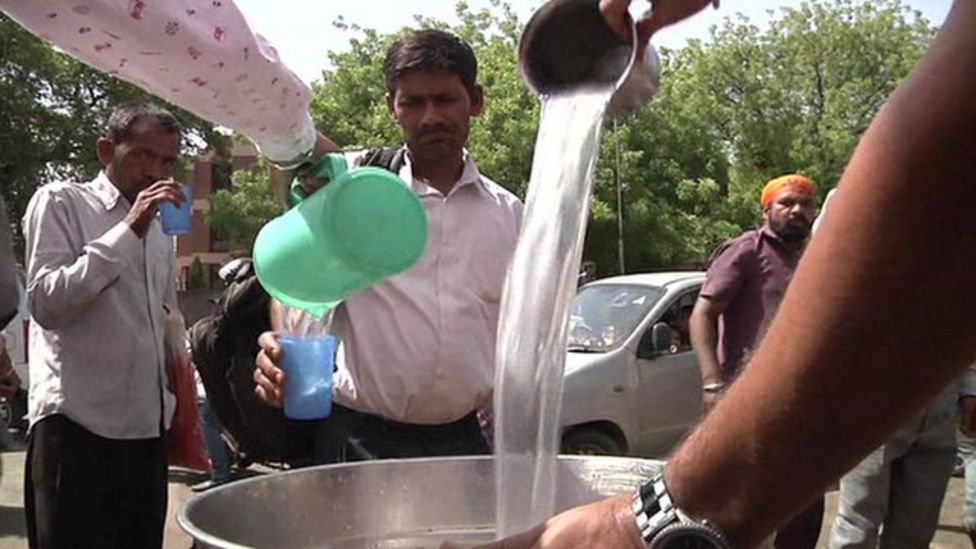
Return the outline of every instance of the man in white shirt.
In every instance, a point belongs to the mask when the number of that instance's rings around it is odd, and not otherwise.
[[[477,65],[472,49],[452,33],[428,30],[409,34],[393,45],[386,55],[385,76],[389,112],[402,130],[406,143],[399,177],[413,189],[427,213],[429,234],[426,252],[414,268],[349,298],[334,311],[333,328],[339,339],[333,413],[325,422],[318,459],[325,462],[365,459],[488,453],[475,412],[490,403],[494,371],[494,348],[502,286],[520,228],[522,205],[515,196],[480,173],[464,147],[472,119],[481,113],[484,102],[483,90],[477,83]],[[276,406],[282,403],[283,373],[278,365],[282,353],[272,333],[262,334],[255,378],[259,397]]]
[[[104,169],[89,183],[52,183],[39,189],[30,201],[24,218],[27,252],[28,303],[31,314],[29,415],[30,429],[25,477],[25,507],[31,548],[161,548],[167,499],[165,434],[175,401],[167,389],[163,340],[165,307],[175,307],[174,254],[170,238],[164,235],[156,218],[157,207],[164,202],[181,204],[184,198],[179,186],[169,179],[180,149],[181,131],[177,120],[167,111],[144,104],[118,107],[110,117],[106,136],[97,142],[97,155]]]

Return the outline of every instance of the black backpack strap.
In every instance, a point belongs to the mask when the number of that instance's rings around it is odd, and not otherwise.
[[[367,151],[359,165],[362,166],[371,166],[385,169],[397,175],[405,163],[406,148],[401,146],[378,149]]]

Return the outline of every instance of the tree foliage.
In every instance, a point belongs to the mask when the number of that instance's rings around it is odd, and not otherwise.
[[[207,286],[207,282],[203,264],[198,256],[192,260],[187,277],[186,288],[189,290],[196,290],[205,289]]]
[[[259,231],[266,223],[283,212],[284,208],[272,193],[268,173],[268,168],[265,162],[259,161],[256,165],[248,169],[235,172],[232,177],[232,190],[219,190],[211,195],[210,210],[207,216],[208,225],[216,231],[221,237],[234,242],[236,251],[246,253],[253,249],[253,245]]]
[[[621,184],[627,271],[689,266],[703,261],[719,242],[759,223],[758,195],[764,182],[783,173],[798,172],[813,178],[822,194],[835,185],[854,146],[885,99],[914,66],[935,32],[928,22],[897,0],[864,3],[853,0],[812,0],[774,15],[769,25],[761,29],[742,16],[729,17],[704,41],[693,41],[678,51],[662,51],[663,85],[657,101],[605,130],[597,172],[585,256],[597,261],[603,274],[617,272],[617,179]],[[483,172],[524,197],[538,121],[538,102],[520,81],[515,52],[522,24],[505,3],[495,2],[490,10],[473,11],[463,2],[457,3],[455,32],[474,46],[487,99],[486,111],[473,127],[468,145]],[[381,65],[387,46],[403,32],[384,34],[338,22],[336,27],[351,34],[349,50],[330,54],[332,65],[314,91],[313,115],[321,131],[349,147],[377,147],[400,141],[398,132],[386,111]],[[414,27],[448,28],[446,22],[417,17]]]
[[[928,22],[896,0],[866,3],[849,0],[816,0],[783,11],[763,30],[741,16],[727,18],[722,26],[713,28],[709,42],[694,41],[681,50],[663,52],[663,87],[657,100],[608,133],[603,149],[586,254],[605,266],[616,266],[616,205],[612,143],[619,139],[623,150],[620,174],[624,189],[625,233],[628,271],[687,265],[705,259],[719,242],[759,223],[758,197],[761,187],[770,178],[795,171],[812,177],[822,195],[836,184],[857,141],[887,97],[915,65],[935,32]]]
[[[605,130],[597,172],[585,256],[598,262],[602,275],[617,272],[617,207],[623,212],[627,272],[688,266],[702,261],[719,242],[759,223],[758,194],[764,182],[783,173],[800,172],[812,178],[822,194],[836,184],[857,141],[885,99],[914,66],[934,34],[934,27],[900,1],[811,0],[777,13],[763,28],[740,16],[730,16],[703,41],[693,41],[680,50],[662,51],[663,83],[657,101]],[[90,172],[94,160],[93,143],[100,134],[109,105],[142,96],[139,90],[87,69],[47,48],[5,19],[0,26],[0,98],[0,171],[8,201],[20,208],[36,184],[67,173]],[[506,3],[495,0],[489,9],[473,10],[464,2],[456,3],[457,24],[449,27],[472,45],[479,60],[479,78],[486,91],[486,111],[473,125],[468,145],[482,172],[523,197],[529,177],[540,106],[520,80],[515,51],[522,24]],[[349,48],[328,54],[332,66],[315,86],[311,113],[319,129],[346,148],[376,148],[400,142],[400,134],[387,112],[381,66],[387,47],[406,30],[385,34],[338,20],[334,27],[349,34]],[[236,192],[216,192],[209,220],[219,230],[249,246],[261,224],[279,211],[270,196],[264,174],[258,169],[235,177]],[[417,16],[411,27],[449,28],[447,22]],[[187,124],[209,138],[209,127],[182,113]],[[617,181],[623,198],[618,206]]]

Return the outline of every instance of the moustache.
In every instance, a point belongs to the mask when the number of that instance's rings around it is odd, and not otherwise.
[[[447,125],[441,124],[425,127],[420,129],[419,136],[422,137],[426,137],[431,135],[444,134],[453,134],[453,127]]]
[[[801,217],[793,217],[787,219],[786,224],[806,227],[812,227],[813,221],[807,218]]]

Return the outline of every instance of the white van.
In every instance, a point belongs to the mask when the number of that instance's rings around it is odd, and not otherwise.
[[[705,277],[704,272],[669,272],[620,276],[594,281],[579,290],[572,308],[562,407],[562,453],[573,453],[665,457],[700,419],[701,377],[690,343],[688,320]]]

